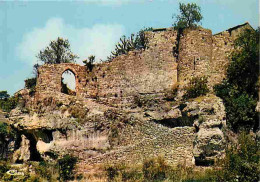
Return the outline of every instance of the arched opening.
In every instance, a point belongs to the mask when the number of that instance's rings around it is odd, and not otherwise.
[[[76,95],[76,80],[75,75],[71,70],[67,70],[63,72],[61,80],[61,92],[69,95]]]

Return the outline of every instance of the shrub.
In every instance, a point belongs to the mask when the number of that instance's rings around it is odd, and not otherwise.
[[[51,165],[46,162],[42,161],[38,164],[40,165],[35,166],[35,170],[36,174],[37,174],[42,178],[47,179],[49,181],[53,180],[52,179],[52,172],[51,170],[53,166],[49,166]]]
[[[34,90],[35,86],[36,86],[37,78],[36,77],[32,78],[29,78],[23,81],[25,81],[25,87],[28,89]]]
[[[161,157],[159,157],[157,158],[149,159],[145,161],[144,160],[143,167],[143,171],[144,179],[147,181],[160,181],[165,180],[170,169],[170,166],[167,165],[165,159]]]
[[[109,181],[111,181],[115,179],[119,174],[119,167],[118,166],[114,166],[110,165],[111,166],[105,167],[105,169],[107,174],[108,180]]]
[[[7,125],[7,124],[0,121],[0,135],[2,138],[13,137],[14,136],[14,132],[11,127]]]
[[[257,81],[259,77],[259,29],[257,30],[245,29],[235,41],[235,49],[232,53],[230,59],[230,63],[227,70],[227,78],[220,84],[215,86],[214,90],[217,96],[221,97],[223,99],[226,110],[227,122],[235,132],[238,132],[241,128],[259,130],[259,120],[257,112],[255,111],[256,103],[259,100],[258,95],[258,90]]]
[[[186,92],[184,96],[185,99],[194,98],[204,95],[206,95],[209,91],[208,87],[207,86],[207,79],[204,75],[203,77],[193,77],[190,81],[188,85],[185,89],[186,89]]]
[[[0,161],[0,180],[4,175],[10,168],[10,166],[6,163],[8,162]]]
[[[116,50],[111,52],[112,55],[108,57],[108,61],[110,61],[117,56],[124,54],[127,54],[128,52],[137,49],[135,50],[145,49],[147,48],[148,40],[146,36],[145,35],[145,31],[149,31],[153,29],[151,28],[146,28],[142,30],[141,30],[135,35],[136,34],[131,34],[131,36],[127,38],[126,36],[121,37],[119,44],[118,42],[115,49]]]
[[[244,132],[243,132],[239,135],[238,139],[238,143],[228,147],[226,150],[226,156],[224,160],[222,163],[223,168],[223,172],[218,174],[219,181],[226,181],[253,182],[258,182],[259,180],[260,169],[259,168],[259,161],[260,157],[259,154],[260,152],[259,147],[257,144],[257,139],[254,137]]]
[[[10,96],[7,92],[8,91],[0,91],[0,100],[8,99]]]
[[[0,100],[0,109],[1,109],[6,112],[9,112],[17,106],[19,99],[18,97],[11,97],[6,99]]]
[[[89,71],[91,72],[94,66],[95,58],[95,57],[96,56],[92,55],[88,57],[89,58],[83,61],[83,62]]]
[[[61,179],[65,181],[67,180],[71,180],[75,178],[74,177],[73,171],[77,162],[77,158],[75,157],[73,157],[69,155],[65,155],[63,158],[58,160],[59,170],[59,174]]]
[[[143,177],[142,172],[135,166],[127,166],[124,164],[118,164],[114,165],[109,165],[105,166],[106,176],[107,174],[108,181],[129,181],[127,182],[136,181],[143,181],[141,180]]]
[[[68,110],[72,117],[76,118],[78,122],[82,124],[85,120],[85,118],[89,111],[89,109],[85,107],[81,104],[75,104],[77,105],[70,106]]]

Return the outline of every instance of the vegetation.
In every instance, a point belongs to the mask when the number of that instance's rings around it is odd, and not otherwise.
[[[28,89],[34,89],[36,85],[36,78],[29,78],[25,80],[25,87]]]
[[[111,52],[111,56],[108,57],[109,62],[110,61],[117,56],[124,54],[127,54],[129,51],[136,50],[146,49],[147,48],[148,40],[146,36],[145,35],[145,31],[149,31],[153,29],[151,28],[146,28],[142,30],[141,30],[135,35],[136,34],[131,34],[131,36],[127,38],[126,36],[121,37],[119,43],[117,43],[115,50]]]
[[[10,95],[6,92],[8,91],[0,91],[0,109],[4,111],[5,112],[9,112],[17,106],[19,98],[14,96],[10,97]]]
[[[222,163],[223,169],[222,173],[217,174],[219,181],[227,181],[252,182],[258,182],[259,180],[260,169],[259,166],[260,152],[260,148],[255,137],[244,132],[243,132],[239,135],[238,139],[238,143],[235,145],[229,146],[226,150],[226,157]]]
[[[7,163],[6,161],[0,161],[0,180],[4,175],[10,168],[10,167]]]
[[[63,158],[58,160],[59,170],[60,179],[64,181],[71,180],[75,179],[74,178],[73,170],[74,170],[77,160],[77,158],[76,157],[72,157],[69,155],[65,155]]]
[[[8,91],[0,91],[0,100],[8,99],[10,96],[7,92]]]
[[[35,77],[31,77],[33,78],[29,78],[23,81],[25,81],[25,88],[29,89],[30,90],[30,94],[33,94],[35,91],[37,80],[37,78]]]
[[[209,91],[208,87],[207,86],[207,79],[204,75],[204,77],[193,77],[190,81],[186,88],[185,87],[186,91],[186,92],[184,96],[185,99],[194,98],[204,95],[206,95]]]
[[[204,172],[198,172],[194,171],[194,168],[183,165],[179,165],[176,167],[171,166],[166,162],[164,158],[160,157],[152,158],[144,160],[143,165],[137,165],[131,166],[123,164],[109,165],[105,168],[108,180],[109,181],[128,181],[133,182],[137,181],[142,182],[163,182],[170,181],[177,182],[182,181],[186,182],[191,181],[206,181],[211,182],[215,176],[211,174],[211,169]]]
[[[69,40],[58,37],[57,40],[53,41],[50,42],[49,46],[48,46],[43,50],[41,50],[39,54],[35,57],[37,57],[39,61],[43,62],[45,64],[53,64],[68,63],[75,62],[75,59],[79,57],[78,56],[72,53],[70,49],[70,45]]]
[[[1,138],[8,138],[13,136],[14,134],[14,133],[10,126],[5,123],[4,123],[0,121],[0,134]]]
[[[29,162],[29,166],[30,165],[32,166],[34,171],[35,171],[35,175],[34,177],[38,179],[40,181],[46,181],[46,180],[51,182],[53,181],[57,181],[57,175],[58,177],[57,170],[57,165],[55,164],[50,163],[43,161],[39,162]]]
[[[95,57],[96,56],[92,55],[88,57],[89,58],[83,61],[83,62],[90,72],[91,72],[94,66],[95,58]]]
[[[180,29],[189,28],[193,28],[197,27],[197,25],[202,19],[203,18],[201,14],[201,10],[199,6],[194,3],[190,3],[186,4],[182,3],[179,3],[179,7],[180,15],[173,16],[174,19],[175,17],[175,21],[173,25],[175,29],[179,30]]]
[[[227,78],[220,84],[215,86],[214,88],[216,95],[222,98],[226,109],[227,121],[228,125],[236,132],[244,129],[248,130],[252,129],[256,130],[259,128],[258,115],[255,110],[258,97],[257,91],[259,86],[257,84],[259,73],[259,30],[246,29],[235,41],[235,49],[230,58],[230,62],[229,66],[227,70]]]

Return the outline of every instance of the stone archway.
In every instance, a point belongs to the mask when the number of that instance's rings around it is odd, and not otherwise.
[[[61,92],[62,88],[62,83],[61,85],[62,78],[62,74],[68,70],[72,72],[74,74],[75,78],[75,87],[76,95],[83,95],[86,84],[86,68],[83,66],[77,64],[71,63],[63,63],[61,64],[48,64],[40,66],[38,72],[39,72],[38,76],[37,81],[36,91],[40,93],[43,92],[53,92],[58,93],[56,92]]]
[[[77,92],[76,87],[77,89],[76,85],[77,81],[76,80],[76,74],[70,69],[68,69],[64,71],[61,76],[61,92],[65,94],[72,95],[76,95]]]

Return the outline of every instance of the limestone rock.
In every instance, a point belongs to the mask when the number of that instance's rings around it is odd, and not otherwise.
[[[213,164],[215,159],[219,158],[224,156],[224,152],[225,140],[223,132],[223,127],[224,129],[226,125],[225,114],[225,109],[222,100],[214,95],[209,95],[205,96],[193,99],[193,100],[185,103],[186,107],[181,112],[186,112],[188,116],[192,116],[197,119],[194,121],[194,125],[197,131],[196,136],[194,141],[194,145],[193,152],[195,160],[195,164],[200,165],[208,165]]]
[[[15,162],[20,161],[28,161],[30,158],[30,152],[29,148],[30,146],[30,142],[23,134],[21,137],[22,141],[21,139],[21,145],[19,149],[15,151],[15,153],[13,155],[13,159]]]
[[[194,147],[193,152],[195,159],[195,163],[199,165],[208,165],[213,163],[215,159],[222,156],[224,153],[224,148],[225,142],[223,133],[219,128],[215,127],[216,128],[210,128],[204,129],[206,128],[201,128],[197,134],[194,143]]]

